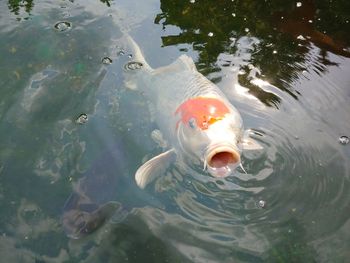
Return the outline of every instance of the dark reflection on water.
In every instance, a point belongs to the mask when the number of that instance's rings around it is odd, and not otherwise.
[[[161,6],[162,12],[156,16],[155,23],[162,25],[165,33],[162,37],[163,46],[177,45],[187,43],[191,44],[199,54],[197,65],[202,72],[218,71],[217,58],[220,53],[235,53],[239,47],[237,42],[243,35],[258,39],[248,52],[253,54],[250,61],[255,67],[264,68],[264,79],[268,79],[271,84],[291,94],[294,98],[298,98],[298,93],[290,83],[297,78],[301,72],[310,70],[307,61],[307,54],[313,44],[321,49],[317,59],[317,65],[313,66],[321,73],[327,70],[326,66],[336,63],[330,60],[327,51],[344,56],[349,57],[350,53],[348,49],[350,39],[347,33],[350,29],[349,16],[342,8],[350,7],[348,1],[320,1],[306,0],[297,2],[293,1],[218,1],[215,5],[209,1],[197,1],[193,3],[187,1],[161,0]],[[263,91],[258,87],[248,83],[241,77],[241,82],[244,86],[249,88],[251,92],[267,105],[274,105],[279,104],[279,100],[274,96]],[[176,26],[181,29],[177,35],[173,33],[172,26]],[[168,35],[166,29],[170,27]],[[207,36],[211,32],[214,36]],[[299,8],[296,4],[301,3]]]
[[[4,262],[307,262],[345,262],[349,258],[350,152],[349,144],[338,143],[341,136],[350,136],[349,47],[349,1],[203,1],[103,1],[56,1],[0,1],[0,254]],[[128,90],[124,82],[134,71],[124,69],[132,59],[129,49],[120,43],[121,31],[128,31],[137,40],[151,66],[167,64],[183,53],[194,57],[197,67],[220,87],[242,114],[245,126],[253,129],[254,136],[265,148],[259,152],[245,152],[242,161],[247,174],[239,172],[225,179],[215,179],[200,171],[191,170],[176,163],[160,178],[143,190],[137,189],[133,176],[139,165],[162,151],[163,143],[153,130],[157,128],[147,104],[138,90]],[[85,236],[78,240],[66,238],[62,217],[77,218],[85,212],[89,221],[84,233],[74,232],[74,222],[78,225],[83,221],[73,221],[73,232],[66,228],[68,234]],[[62,20],[72,24],[69,30],[59,31],[53,26]],[[76,119],[86,114],[81,123]],[[261,200],[265,201],[265,206],[258,205]]]
[[[19,9],[22,7],[24,7],[26,12],[30,13],[34,6],[34,0],[8,0],[8,6],[11,12],[15,13],[17,16],[19,13]],[[109,8],[111,4],[111,1],[109,0],[100,0],[100,2],[105,3]],[[73,0],[68,0],[73,3],[75,1]]]
[[[8,2],[8,6],[11,12],[12,12],[17,15],[19,15],[22,8],[23,8],[29,15],[31,11],[34,5],[34,4],[33,0],[9,0]]]

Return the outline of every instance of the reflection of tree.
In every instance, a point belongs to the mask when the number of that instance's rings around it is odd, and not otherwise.
[[[110,2],[112,1],[108,0],[99,0],[103,3],[105,3],[109,8],[110,6]]]
[[[34,0],[8,0],[8,6],[11,12],[12,12],[16,15],[19,15],[21,8],[24,8],[25,12],[27,12],[29,15],[34,5]],[[111,0],[99,0],[103,3],[110,7],[110,4]],[[72,2],[74,2],[74,0],[69,0]]]
[[[327,0],[300,0],[301,6],[297,8],[295,0],[272,0],[268,1],[254,0],[219,0],[215,1],[205,0],[198,0],[193,3],[189,1],[167,0],[160,0],[162,13],[157,15],[154,23],[161,24],[166,30],[171,24],[181,29],[179,35],[171,34],[162,37],[163,46],[177,45],[183,43],[192,45],[194,50],[198,51],[199,55],[197,66],[202,73],[207,74],[221,69],[215,63],[219,54],[224,53],[235,54],[238,45],[232,45],[232,38],[237,39],[243,36],[252,36],[257,37],[259,41],[254,50],[249,51],[252,56],[249,62],[258,67],[263,69],[264,78],[274,85],[287,92],[297,99],[298,93],[288,84],[298,78],[300,71],[309,70],[306,56],[312,44],[320,48],[321,52],[316,57],[318,64],[316,71],[320,73],[325,71],[327,65],[336,65],[328,57],[329,51],[339,55],[350,57],[348,47],[350,42],[349,27],[350,16],[348,10],[350,10],[350,1],[346,0],[331,1]],[[245,76],[240,76],[240,82],[249,88],[250,92],[267,105],[278,105],[279,101],[278,97],[266,92],[250,83]],[[30,14],[34,4],[34,0],[8,0],[8,6],[11,12],[19,16],[21,9]],[[111,0],[98,0],[110,7]]]
[[[8,2],[8,6],[11,12],[12,12],[17,15],[19,15],[20,9],[23,8],[28,13],[30,13],[34,5],[33,0],[9,0]]]
[[[177,35],[167,35],[162,37],[163,46],[175,45],[184,43],[192,44],[194,50],[198,51],[199,55],[197,66],[201,70],[210,68],[213,72],[219,70],[215,64],[219,54],[225,52],[234,54],[236,47],[229,38],[237,39],[245,35],[257,37],[260,41],[252,52],[251,64],[263,68],[265,78],[272,84],[290,93],[295,99],[299,94],[287,84],[298,77],[300,71],[308,69],[305,64],[306,56],[311,42],[323,51],[318,57],[321,65],[333,64],[327,59],[327,51],[348,57],[350,53],[344,50],[350,41],[347,31],[349,16],[344,10],[348,10],[349,2],[345,0],[338,0],[335,8],[331,8],[334,4],[325,0],[314,1],[310,0],[301,1],[301,6],[297,8],[295,0],[282,1],[278,0],[264,1],[256,0],[234,1],[225,0],[215,1],[203,0],[193,3],[189,1],[161,0],[161,14],[157,15],[154,23],[161,24],[165,30],[168,25],[174,25],[180,28],[181,32]],[[245,81],[245,86],[262,101],[268,105],[274,104],[279,101]],[[209,32],[213,32],[213,36],[208,36]],[[244,77],[240,77],[240,82],[244,81]],[[302,34],[305,39],[300,39]],[[324,66],[319,71],[325,70]]]

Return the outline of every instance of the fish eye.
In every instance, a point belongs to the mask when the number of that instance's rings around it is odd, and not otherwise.
[[[196,123],[196,119],[195,118],[191,118],[188,122],[189,126],[193,129],[195,129],[197,127]]]

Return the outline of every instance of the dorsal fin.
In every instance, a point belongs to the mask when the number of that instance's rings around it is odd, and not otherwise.
[[[179,64],[181,62],[185,67],[192,71],[196,71],[197,70],[193,60],[192,58],[186,55],[181,55],[177,60]]]
[[[197,71],[194,63],[192,58],[186,55],[182,55],[172,63],[170,65],[158,68],[155,71],[154,69],[154,74],[164,73],[169,71],[172,72],[184,71],[186,70],[193,71]]]
[[[171,71],[181,71],[185,70],[196,71],[196,67],[194,63],[192,58],[184,54],[174,61],[174,62],[167,66],[161,67],[155,70],[154,72],[155,74],[170,70]],[[143,64],[143,68],[151,71],[153,70],[149,65],[144,57],[140,48],[130,35],[126,34],[124,34],[124,35],[121,42],[125,42],[125,44],[130,50],[132,54],[135,61],[140,62]]]

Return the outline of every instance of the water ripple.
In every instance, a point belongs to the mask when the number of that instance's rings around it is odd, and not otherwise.
[[[174,209],[164,213],[164,217],[174,216],[176,222],[163,221],[163,229],[171,228],[175,234],[166,238],[176,243],[177,249],[184,250],[183,246],[195,247],[195,243],[208,244],[212,247],[219,246],[223,249],[235,245],[237,251],[259,254],[279,240],[270,237],[281,231],[291,234],[295,231],[303,231],[307,237],[317,239],[338,229],[347,219],[346,210],[350,201],[347,190],[350,186],[350,180],[347,146],[338,142],[340,135],[336,136],[332,122],[324,120],[325,114],[330,114],[324,105],[344,105],[344,98],[337,98],[340,91],[333,91],[323,88],[322,93],[312,98],[313,106],[307,105],[310,97],[302,97],[300,102],[293,99],[287,94],[277,91],[282,102],[280,110],[276,111],[265,109],[265,111],[244,111],[245,119],[253,119],[252,123],[260,125],[252,135],[265,149],[260,152],[244,152],[242,162],[247,174],[238,171],[231,177],[220,179],[213,178],[199,171],[179,170],[177,177],[174,170],[170,171],[170,176],[166,179],[172,181],[171,196],[168,196],[171,207],[178,207],[174,215]],[[212,258],[216,252],[209,248],[205,257]],[[163,187],[162,197],[166,197],[169,189]],[[189,236],[180,236],[183,230],[190,232]],[[263,82],[265,87],[275,88]],[[160,179],[158,185],[166,183]],[[152,214],[149,210],[147,216],[143,214],[146,218]],[[322,82],[323,87],[327,84],[327,80]],[[250,246],[253,242],[256,246]]]

